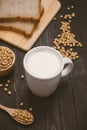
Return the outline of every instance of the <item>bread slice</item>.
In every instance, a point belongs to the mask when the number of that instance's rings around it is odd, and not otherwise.
[[[34,20],[35,21],[39,21],[40,17],[40,12],[41,0],[0,0],[0,21],[30,21]]]
[[[27,37],[31,37],[36,25],[35,23],[31,22],[22,22],[16,21],[18,22],[12,22],[0,23],[0,30],[10,30],[14,32],[20,33],[26,36]]]
[[[27,37],[31,37],[35,29],[38,24],[34,22],[21,22],[23,21],[19,22],[21,21],[18,21],[14,22],[0,22],[0,30],[10,30],[14,32],[20,33],[26,36]],[[43,14],[44,12],[44,8],[42,5],[41,7],[41,12],[40,10],[41,14],[40,12],[40,18]]]

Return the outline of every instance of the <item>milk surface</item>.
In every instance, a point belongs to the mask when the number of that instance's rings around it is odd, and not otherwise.
[[[48,78],[53,75],[57,73],[58,73],[58,72],[60,69],[61,65],[60,60],[58,56],[52,52],[48,51],[40,51],[36,52],[30,55],[28,59],[28,65],[27,63],[28,67],[29,72],[30,72],[34,75],[41,78]]]

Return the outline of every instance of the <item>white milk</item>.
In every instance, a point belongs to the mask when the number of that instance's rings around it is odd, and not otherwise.
[[[27,66],[29,71],[30,72],[34,75],[41,78],[48,78],[53,75],[57,73],[59,70],[61,66],[60,63],[61,65],[59,57],[57,57],[57,55],[52,52],[48,51],[39,51],[37,52],[36,52],[32,54],[28,57],[28,59],[29,57]]]

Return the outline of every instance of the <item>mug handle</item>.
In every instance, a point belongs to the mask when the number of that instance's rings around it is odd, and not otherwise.
[[[73,67],[73,63],[71,59],[69,58],[63,58],[63,60],[65,68],[64,68],[62,72],[61,77],[63,77],[67,75],[72,71]],[[67,66],[65,66],[65,65],[66,65]]]

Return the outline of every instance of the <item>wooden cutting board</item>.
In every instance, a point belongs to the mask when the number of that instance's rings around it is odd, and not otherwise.
[[[42,4],[45,10],[45,11],[41,19],[37,29],[35,30],[32,37],[30,38],[26,38],[22,35],[11,31],[0,30],[0,39],[1,39],[7,42],[8,43],[13,45],[25,51],[28,51],[35,43],[45,29],[57,13],[59,10],[61,6],[60,2],[56,0],[42,0]]]

